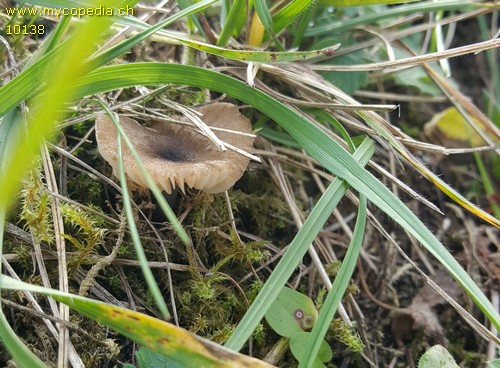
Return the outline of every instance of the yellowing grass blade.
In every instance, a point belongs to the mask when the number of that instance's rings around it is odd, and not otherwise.
[[[27,290],[48,295],[77,311],[115,330],[154,351],[169,357],[182,364],[186,367],[207,368],[221,368],[244,367],[269,368],[274,367],[262,361],[232,351],[208,340],[199,337],[181,328],[166,322],[144,314],[87,298],[64,293],[59,291],[25,283],[3,275],[0,278],[0,288],[15,290]]]
[[[368,114],[360,111],[359,115],[363,117],[366,123],[378,134],[385,139],[412,165],[423,175],[451,199],[464,208],[483,220],[496,227],[500,227],[500,220],[488,213],[484,211],[471,202],[432,172],[428,169],[419,161],[388,131],[379,125],[379,123]]]

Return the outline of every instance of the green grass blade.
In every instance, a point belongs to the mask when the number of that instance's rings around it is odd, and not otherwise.
[[[2,309],[0,300],[0,341],[2,342],[18,364],[23,367],[46,367],[41,360],[30,351],[13,330],[6,319]],[[0,123],[0,177],[4,178],[4,168],[8,166],[17,143],[21,125],[16,116],[15,111],[11,111]],[[2,258],[3,250],[4,228],[8,203],[4,201],[0,201],[0,258]],[[2,263],[0,260],[0,275],[2,272]]]
[[[123,132],[118,131],[117,138],[118,159],[119,167],[119,175],[123,198],[123,204],[127,219],[128,226],[134,245],[135,250],[144,276],[149,289],[158,307],[164,318],[168,320],[171,316],[150,268],[147,266],[147,258],[141,243],[139,234],[136,226],[131,204],[131,199],[129,195],[127,183],[123,163],[122,145],[121,142]],[[117,119],[113,116],[112,118],[118,130],[119,124]]]
[[[47,7],[56,8],[69,8],[92,7],[98,7],[99,5],[112,6],[107,3],[107,4],[103,2],[99,3],[92,3],[88,1],[80,0],[30,0],[29,3],[33,5],[37,5],[43,7],[43,6]],[[123,0],[114,2],[116,7],[122,7],[126,5],[133,6],[139,2],[139,0]]]
[[[31,0],[29,3],[32,5],[44,6],[54,8],[58,7],[62,7],[73,8],[81,6],[85,3],[72,0],[49,0],[45,1],[41,0]]]
[[[139,262],[145,279],[149,289],[160,311],[165,319],[169,319],[170,315],[168,308],[162,296],[162,294],[147,262],[147,258],[141,243],[139,234],[136,226],[131,204],[123,163],[123,154],[121,141],[122,137],[126,142],[127,146],[150,186],[152,187],[156,186],[153,182],[150,175],[145,168],[131,142],[121,127],[117,116],[112,113],[100,100],[93,100],[93,102],[99,103],[113,121],[118,133],[117,139],[119,171],[120,182],[122,190],[124,210],[125,210],[128,225]],[[187,235],[170,208],[167,203],[167,209],[165,213],[173,225],[178,234],[182,234],[181,237],[185,242],[189,241]],[[157,194],[165,200],[157,188],[156,189]]]
[[[206,41],[208,41],[206,34],[198,19],[194,14],[195,13],[192,13],[188,15],[189,22],[190,20],[196,27],[203,36]],[[196,4],[197,3],[193,4],[191,0],[176,0],[176,1],[181,9],[181,11],[189,8]],[[194,30],[189,30],[192,31]]]
[[[142,0],[123,0],[122,3],[119,4],[119,7],[125,7],[123,6],[128,5],[132,7],[139,3]]]
[[[226,22],[231,6],[230,0],[223,0],[221,1],[221,5],[220,18],[221,28],[224,28]]]
[[[313,363],[318,353],[321,344],[330,326],[332,320],[352,277],[362,245],[366,226],[367,212],[366,213],[367,202],[365,196],[360,196],[357,220],[349,247],[343,260],[339,271],[336,277],[321,309],[317,320],[311,332],[307,345],[305,349],[306,353],[303,357],[303,361],[299,361],[299,368],[306,367],[310,367]]]
[[[41,75],[34,75],[26,72],[35,68],[40,68],[41,74],[50,82],[45,90],[43,95],[34,100],[31,110],[32,114],[28,126],[29,134],[23,136],[17,147],[16,152],[8,166],[4,168],[4,174],[0,179],[0,203],[10,202],[15,196],[20,180],[24,171],[32,161],[43,139],[49,138],[51,132],[65,102],[72,98],[76,98],[78,93],[73,87],[73,83],[80,77],[87,72],[84,61],[95,49],[95,45],[87,39],[98,40],[100,36],[110,24],[110,20],[106,17],[88,17],[76,30],[65,45],[64,54],[57,53],[61,48],[51,51],[1,89],[2,103],[9,99],[10,109],[3,110],[0,115],[3,115],[33,92],[25,89],[31,85],[31,89],[34,90],[33,85],[42,84]],[[23,82],[17,83],[17,87],[22,88],[20,92],[10,84],[16,80]],[[49,73],[50,69],[59,71],[56,73]],[[89,4],[97,7],[97,1]],[[113,2],[109,1],[105,5],[111,6]],[[41,66],[42,59],[46,62]]]
[[[340,179],[335,178],[323,194],[314,207],[305,221],[302,227],[292,241],[287,250],[242,319],[225,345],[234,350],[240,350],[251,335],[273,302],[276,296],[291,276],[307,251],[310,245],[348,189],[348,185]],[[361,165],[365,165],[369,160],[374,152],[374,147],[373,143],[370,139],[366,139],[354,154],[354,159],[359,160]]]
[[[297,17],[309,7],[314,5],[314,1],[308,0],[292,0],[285,6],[276,13],[273,18],[274,27],[274,31],[276,34],[283,30],[295,21]]]
[[[40,57],[55,49],[60,42],[69,26],[71,20],[71,16],[64,16],[56,27],[48,36],[44,42],[41,48],[38,49],[28,61],[23,69],[25,69],[29,67],[37,61],[38,61]]]
[[[441,0],[439,1],[425,1],[414,4],[411,4],[389,8],[382,12],[373,13],[345,20],[334,22],[329,22],[326,25],[313,27],[306,31],[306,36],[318,36],[347,30],[359,26],[363,26],[387,19],[405,15],[429,12],[440,10],[459,10],[464,11],[485,7],[486,5],[479,3],[466,2],[453,0]]]
[[[275,52],[240,50],[234,50],[215,46],[190,40],[178,40],[182,43],[198,50],[225,58],[243,61],[260,62],[267,62],[269,63],[280,62],[303,61],[320,56],[331,56],[333,52],[341,45],[337,44],[320,50],[304,51],[297,51]]]
[[[33,92],[33,85],[41,87],[46,80],[51,82],[46,91],[46,100],[36,99],[33,110],[33,117],[28,125],[29,133],[16,140],[15,132],[8,127],[14,122],[6,116],[0,123],[1,129],[7,129],[1,143],[3,153],[0,180],[0,242],[3,242],[3,229],[6,211],[18,188],[20,179],[24,171],[31,163],[43,139],[47,137],[59,115],[58,111],[66,100],[73,95],[72,82],[85,73],[82,62],[89,55],[94,51],[94,45],[88,39],[99,39],[100,34],[110,25],[109,20],[104,17],[93,17],[86,20],[75,32],[70,39],[65,48],[59,47],[43,57],[30,67],[27,73],[21,73],[16,79],[23,82],[19,84],[24,89],[20,91],[7,84],[1,94],[3,101],[9,100],[11,108],[3,111],[1,115],[5,114]],[[22,342],[8,324],[3,314],[0,310],[0,335],[3,342],[18,363],[23,367],[46,367]],[[6,142],[16,143],[16,154],[5,160]],[[51,69],[58,69],[58,74],[50,73]],[[30,75],[29,71],[38,70],[38,72]],[[20,120],[15,123],[21,128]],[[59,68],[54,68],[56,61]],[[60,53],[63,48],[66,54]],[[105,5],[113,5],[110,1]],[[28,91],[31,84],[32,92]]]
[[[230,10],[221,33],[217,42],[217,46],[226,46],[230,38],[237,29],[242,22],[242,16],[244,21],[245,13],[245,8],[247,1],[245,0],[234,0],[233,4],[230,8]]]
[[[301,148],[301,145],[296,142],[289,134],[272,129],[271,128],[263,127],[258,132],[258,134],[272,141],[294,148]]]
[[[253,2],[255,10],[261,22],[268,34],[274,42],[277,48],[281,51],[285,51],[285,50],[277,38],[274,32],[273,27],[273,22],[269,8],[268,8],[266,0],[254,0]]]
[[[351,153],[355,151],[355,146],[351,138],[346,130],[343,125],[338,122],[331,114],[324,110],[314,109],[313,111],[314,115],[322,120],[319,121],[325,121],[333,127],[341,136],[348,145]]]
[[[243,61],[260,62],[281,62],[305,60],[319,56],[323,54],[327,56],[331,56],[333,51],[340,45],[336,45],[319,50],[295,52],[274,52],[243,50],[236,50],[218,46],[224,43],[218,42],[216,46],[189,38],[185,35],[163,29],[157,32],[158,35],[167,37],[180,43],[204,52],[230,59]],[[148,30],[151,26],[132,17],[112,17],[117,23],[135,27],[144,30]]]
[[[14,359],[18,363],[20,367],[47,368],[47,366],[26,347],[12,329],[5,317],[3,311],[0,311],[0,339]],[[2,215],[0,221],[4,222],[4,216]]]
[[[60,56],[67,53],[72,46],[66,41],[42,57],[35,63],[23,71],[8,83],[0,88],[0,116],[4,115],[10,110],[14,108],[22,101],[31,97],[40,90],[51,77],[52,73],[52,68],[59,69],[59,67],[54,65]],[[204,43],[186,40],[182,40],[182,43],[193,48],[226,58],[245,61],[266,62],[281,62],[301,60],[305,60],[322,55],[330,55],[340,45],[337,45],[320,50],[291,52],[269,52],[225,49]],[[126,43],[119,45],[119,49],[112,49],[113,51],[106,52],[93,59],[85,65],[86,70],[92,70],[103,64],[112,60],[121,52],[126,52],[129,48],[130,44]]]
[[[273,22],[269,9],[265,0],[254,0],[253,2],[255,10],[257,13],[263,25],[270,35],[273,34]]]
[[[233,78],[208,70],[196,67],[171,64],[147,63],[139,63],[131,65],[121,65],[102,68],[91,73],[80,80],[81,96],[138,85],[155,85],[168,83],[185,84],[210,89],[227,94],[253,106],[277,122],[314,158],[329,171],[343,179],[408,231],[451,273],[487,317],[496,327],[500,328],[500,315],[477,285],[448,251],[411,210],[407,207],[382,183],[366,170],[348,153],[337,143],[312,124],[308,118],[289,109],[284,105],[260,91],[252,88]]]
[[[57,60],[61,58],[61,55],[65,54],[69,47],[68,41],[59,45],[54,49],[43,56],[33,64],[24,70],[18,75],[6,84],[0,87],[0,116],[4,115],[9,111],[15,108],[22,101],[32,96],[50,80],[51,73],[51,68]]]
[[[162,21],[148,28],[100,54],[92,58],[90,62],[94,67],[91,68],[97,67],[105,64],[124,54],[126,52],[139,43],[143,41],[156,32],[184,17],[192,15],[207,8],[219,0],[203,0],[178,12]]]
[[[305,36],[305,32],[309,26],[309,23],[313,14],[314,14],[314,8],[312,7],[308,7],[302,14],[302,15],[300,19],[299,24],[295,32],[294,33],[294,37],[293,42],[291,47],[293,48],[297,48],[301,45],[303,40]]]
[[[46,50],[49,51],[53,50],[56,46],[61,41],[63,36],[68,28],[69,25],[71,20],[71,16],[64,16],[52,33],[50,34],[49,39],[47,43]]]
[[[274,52],[243,50],[236,50],[213,45],[195,40],[179,33],[162,29],[157,31],[157,34],[167,37],[180,43],[204,52],[230,59],[243,61],[262,62],[281,62],[305,60],[322,55],[331,56],[333,52],[340,45],[335,45],[319,50],[295,52]],[[117,17],[113,19],[119,23],[135,27],[139,29],[146,30],[151,29],[150,25],[132,17]]]

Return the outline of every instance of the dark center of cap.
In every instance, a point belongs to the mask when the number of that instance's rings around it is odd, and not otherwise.
[[[190,162],[194,161],[193,155],[184,148],[180,147],[176,145],[167,147],[165,146],[154,148],[152,146],[152,151],[153,155],[157,157],[168,161],[181,163],[184,162]]]

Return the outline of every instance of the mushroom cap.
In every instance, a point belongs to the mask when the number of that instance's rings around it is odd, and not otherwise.
[[[139,155],[146,169],[159,186],[169,195],[177,186],[184,192],[186,186],[210,193],[218,193],[229,189],[242,175],[250,159],[231,150],[222,151],[208,138],[186,127],[155,121],[149,128],[141,125],[132,118],[120,117],[121,126],[131,141]],[[227,103],[215,103],[194,109],[203,114],[201,120],[210,127],[222,128],[244,133],[251,133],[252,128],[249,120],[239,112],[237,106]],[[96,136],[100,155],[113,167],[113,173],[118,177],[117,130],[110,117],[104,114],[96,117]],[[122,145],[124,170],[128,178],[140,187],[148,188],[147,182],[140,169],[126,145]],[[214,131],[215,135],[223,141],[242,150],[247,151],[252,150],[254,137],[222,131]]]

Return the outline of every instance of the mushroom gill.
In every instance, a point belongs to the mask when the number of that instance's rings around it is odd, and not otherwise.
[[[177,187],[184,192],[186,186],[210,193],[218,193],[229,189],[242,175],[250,159],[231,150],[220,151],[210,139],[186,127],[155,121],[147,128],[131,118],[119,117],[121,126],[132,142],[149,174],[164,191],[169,194]],[[214,103],[195,109],[202,114],[201,120],[210,127],[225,129],[248,134],[240,134],[224,131],[214,131],[215,135],[223,141],[246,152],[252,149],[254,137],[248,135],[251,131],[251,122],[239,112],[237,106],[227,103]],[[114,175],[118,175],[117,131],[110,117],[106,115],[98,115],[96,119],[96,134],[99,153],[112,166]],[[139,186],[146,188],[147,183],[128,148],[123,145],[123,160],[125,172],[128,178]]]

